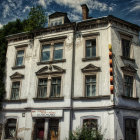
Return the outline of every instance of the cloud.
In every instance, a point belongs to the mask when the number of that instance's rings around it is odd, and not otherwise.
[[[138,3],[138,4],[131,8],[130,11],[130,12],[139,11],[140,11],[140,3]]]
[[[30,6],[26,6],[23,10],[24,14],[26,11],[29,11],[31,7]]]
[[[106,10],[113,11],[114,5],[112,7],[111,3],[110,5],[107,5],[106,3],[98,1],[99,0],[78,0],[74,1],[70,0],[72,1],[68,0],[52,0],[54,1],[58,4],[64,6],[68,6],[68,7],[73,9],[74,11],[72,12],[80,13],[82,12],[81,8],[81,4],[87,4],[89,8],[90,9],[102,11],[108,11]]]
[[[45,0],[39,0],[38,3],[39,4],[44,7],[46,8],[46,5]]]
[[[49,5],[53,0],[40,0],[38,2],[39,5],[43,6],[44,8],[46,8],[48,4]],[[54,1],[56,1],[54,0]]]
[[[8,4],[6,4],[7,5],[4,5],[3,15],[4,19],[8,14],[9,16],[10,10],[10,8]]]
[[[81,19],[81,16],[80,16],[76,14],[71,13],[69,14],[68,15],[69,19],[71,19],[73,21],[77,21]]]

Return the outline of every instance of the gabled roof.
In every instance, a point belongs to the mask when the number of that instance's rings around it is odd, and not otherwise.
[[[131,65],[127,65],[120,68],[124,71],[125,71],[133,73],[136,73],[137,70],[133,67]]]
[[[20,79],[24,78],[24,75],[17,72],[14,73],[14,74],[9,77],[12,79]]]
[[[80,70],[82,70],[82,72],[96,72],[101,70],[100,67],[98,67],[92,64],[90,64],[88,65]]]
[[[49,18],[54,18],[63,16],[67,16],[67,13],[60,12],[56,12],[54,13],[50,15],[49,14]]]
[[[65,73],[65,69],[63,69],[55,65],[48,65],[50,66],[46,66],[42,68],[38,71],[37,70],[36,75],[45,75],[54,74],[61,73]]]

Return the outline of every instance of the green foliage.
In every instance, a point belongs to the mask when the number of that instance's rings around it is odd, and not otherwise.
[[[102,136],[101,131],[99,128],[98,130],[94,128],[90,128],[86,126],[88,125],[84,125],[82,128],[78,128],[74,131],[72,133],[70,136],[69,140],[103,140],[103,134]]]
[[[25,20],[26,25],[25,23],[25,29],[23,30],[27,31],[31,31],[37,29],[43,28],[45,25],[47,21],[47,17],[46,17],[44,9],[43,10],[42,6],[39,6],[35,7],[31,8],[31,9],[28,16],[27,20]]]

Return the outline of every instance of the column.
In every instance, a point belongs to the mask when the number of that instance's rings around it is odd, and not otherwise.
[[[44,140],[48,140],[48,136],[49,124],[49,119],[47,118],[45,118],[45,122],[44,131]]]

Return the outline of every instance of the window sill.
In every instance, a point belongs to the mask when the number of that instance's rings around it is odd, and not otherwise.
[[[14,100],[4,99],[3,102],[7,102],[11,103],[18,102],[16,103],[21,102],[27,102],[27,99],[22,99]]]
[[[133,100],[138,101],[139,99],[140,98],[134,97],[129,97],[124,95],[120,96],[125,99]]]
[[[21,65],[23,66],[16,66],[12,67],[13,70],[20,69],[24,69],[25,67],[25,65]]]
[[[97,57],[86,58],[82,58],[82,61],[89,61],[96,60],[100,60],[100,57],[99,56]]]
[[[74,97],[71,99],[76,100],[87,100],[100,99],[110,99],[110,95],[102,95],[104,96],[100,96],[86,97]]]
[[[135,62],[135,59],[122,56],[120,56],[122,60],[127,60],[133,62]]]
[[[34,101],[38,101],[51,100],[64,100],[64,97],[46,97],[44,98],[33,98]]]
[[[55,60],[42,62],[37,62],[37,65],[50,64],[59,63],[66,62],[66,59],[62,59],[60,60]]]

